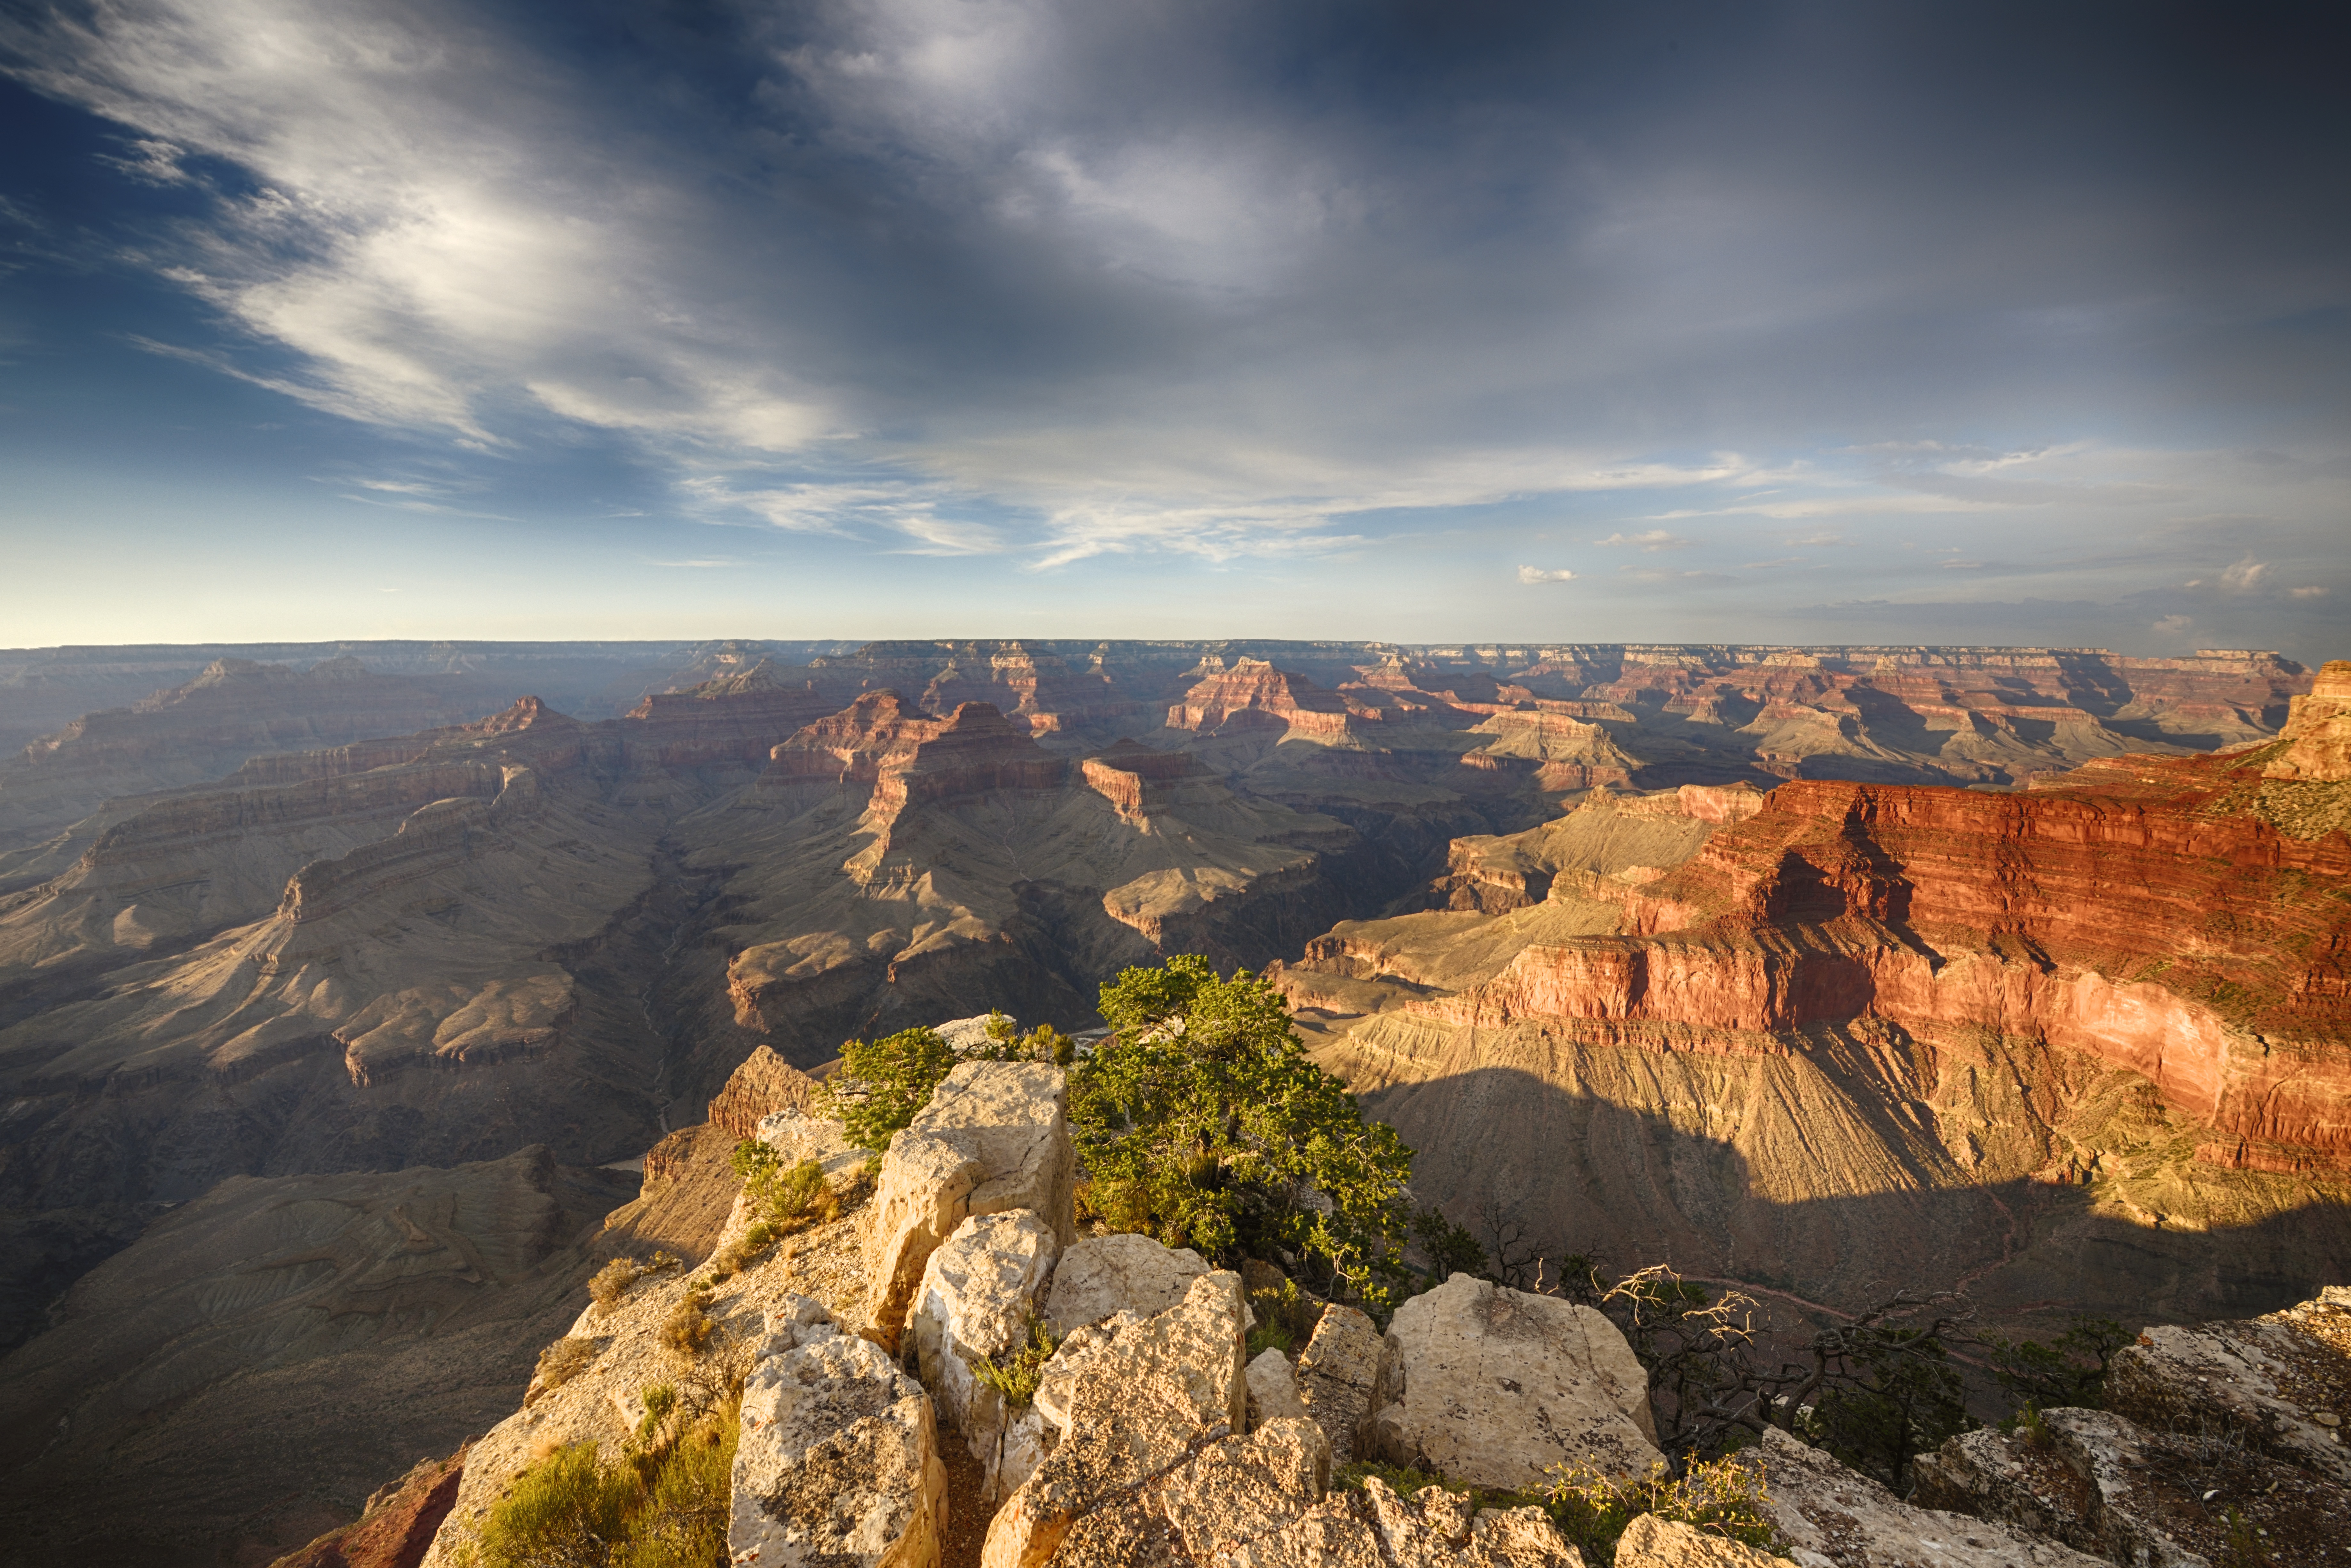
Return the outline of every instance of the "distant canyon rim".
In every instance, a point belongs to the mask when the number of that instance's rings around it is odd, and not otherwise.
[[[1499,1249],[1674,1266],[1804,1311],[1848,1311],[1893,1285],[1967,1289],[1991,1319],[2040,1332],[2076,1311],[2177,1320],[2268,1311],[2351,1273],[2351,663],[2313,669],[2260,650],[2144,659],[2073,649],[1178,642],[374,643],[0,651],[0,1404],[7,1474],[68,1440],[204,1479],[200,1413],[234,1385],[241,1413],[305,1408],[330,1367],[373,1392],[395,1470],[509,1409],[601,1212],[632,1196],[620,1163],[705,1118],[711,1097],[758,1047],[813,1068],[852,1038],[990,1010],[1081,1029],[1102,980],[1178,952],[1269,973],[1290,998],[1309,1049],[1418,1150],[1414,1191]],[[274,1227],[309,1239],[182,1289],[194,1236],[267,1252]]]

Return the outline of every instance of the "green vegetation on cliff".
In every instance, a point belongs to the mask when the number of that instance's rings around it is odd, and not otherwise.
[[[1331,1291],[1383,1312],[1403,1295],[1411,1278],[1402,1258],[1413,1221],[1405,1192],[1413,1154],[1385,1124],[1366,1120],[1343,1082],[1306,1059],[1280,992],[1246,971],[1220,980],[1206,958],[1179,955],[1157,969],[1131,968],[1102,989],[1101,1010],[1115,1032],[1074,1065],[1071,1076],[1071,1121],[1088,1178],[1087,1202],[1111,1224],[1224,1260],[1285,1250],[1304,1260]]]

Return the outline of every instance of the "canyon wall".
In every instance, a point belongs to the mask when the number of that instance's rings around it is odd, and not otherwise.
[[[1422,1152],[1415,1180],[1474,1229],[1632,1265],[1655,1260],[1845,1305],[1888,1281],[1972,1288],[2003,1312],[2152,1304],[2182,1316],[2269,1303],[2338,1281],[2351,1228],[2351,845],[2313,791],[2351,791],[2278,761],[2324,752],[2339,714],[2332,666],[2281,738],[2219,755],[2105,760],[2015,794],[1834,781],[1790,781],[1757,800],[1595,798],[1540,831],[1459,843],[1424,914],[1341,925],[1280,973],[1316,1049]]]

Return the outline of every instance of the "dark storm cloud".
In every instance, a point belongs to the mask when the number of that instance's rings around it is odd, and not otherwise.
[[[871,0],[858,5],[492,6],[320,0],[117,0],[17,13],[0,31],[16,78],[121,128],[88,177],[114,183],[109,239],[213,312],[210,339],[166,345],[342,417],[508,456],[585,432],[628,442],[688,514],[892,549],[1063,563],[1109,552],[1344,552],[1437,515],[1496,547],[1495,580],[1561,593],[1623,564],[1591,545],[1666,532],[1707,557],[1676,580],[1725,582],[1808,538],[1894,591],[1955,575],[1898,551],[1924,530],[1966,533],[1966,556],[2060,593],[2151,591],[2152,580],[2089,585],[2052,538],[2092,535],[2113,555],[2198,515],[2254,516],[2276,534],[2277,592],[2320,564],[2341,521],[2349,204],[2339,166],[2351,120],[2308,10],[2169,6],[1098,5],[1019,0]],[[1549,496],[1577,520],[1541,561],[1495,507]]]

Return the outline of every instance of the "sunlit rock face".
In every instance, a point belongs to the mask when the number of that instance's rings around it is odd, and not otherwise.
[[[1280,977],[1317,1038],[1316,1050],[1418,1149],[1415,1183],[1468,1221],[1520,1229],[1524,1243],[1780,1284],[1795,1296],[1850,1303],[1886,1279],[1970,1288],[2002,1311],[2052,1299],[2186,1317],[2306,1295],[2351,1237],[2351,918],[2347,785],[2273,774],[2293,737],[2218,755],[2107,758],[2016,794],[1805,779],[1781,785],[1751,809],[1669,796],[1597,800],[1531,834],[1465,844],[1437,891],[1449,908],[1336,927]]]

